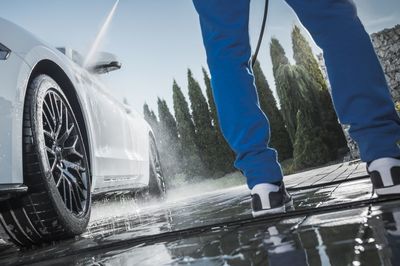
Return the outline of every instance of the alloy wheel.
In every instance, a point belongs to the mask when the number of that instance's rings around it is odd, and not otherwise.
[[[84,145],[81,134],[79,132],[79,128],[70,108],[61,95],[57,91],[49,90],[45,95],[43,103],[42,115],[43,127],[43,135],[47,158],[51,173],[57,188],[67,209],[77,216],[85,215],[87,207],[89,183],[88,168]]]

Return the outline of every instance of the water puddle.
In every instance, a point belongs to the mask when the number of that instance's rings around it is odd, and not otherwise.
[[[360,171],[355,173],[356,166],[349,170],[338,172],[345,182],[304,189],[292,188],[296,215],[245,223],[234,223],[229,226],[218,226],[211,228],[214,224],[250,219],[250,200],[247,188],[243,186],[209,192],[201,191],[196,195],[187,195],[171,192],[169,197],[162,203],[139,201],[131,197],[121,197],[117,200],[94,202],[91,220],[87,231],[79,237],[32,250],[20,251],[14,247],[0,251],[0,265],[20,264],[35,261],[42,265],[66,264],[83,265],[318,265],[361,265],[366,263],[370,265],[388,264],[398,261],[400,252],[400,200],[395,199],[367,204],[369,200],[375,200],[369,179],[359,177],[364,173]],[[311,176],[314,180],[323,175],[331,180],[335,180],[331,173],[340,168],[330,167],[324,171],[320,170]],[[345,208],[314,213],[311,211],[349,203],[355,203]],[[198,227],[212,225],[208,230],[190,232],[185,229]],[[184,230],[179,234],[173,234],[179,230]]]

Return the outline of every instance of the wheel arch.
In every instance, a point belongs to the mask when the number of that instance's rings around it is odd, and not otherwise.
[[[81,129],[81,133],[84,140],[85,149],[88,154],[88,158],[90,167],[92,170],[92,158],[90,138],[88,124],[84,116],[83,109],[80,102],[79,97],[77,94],[76,89],[72,82],[68,76],[59,65],[52,61],[47,59],[45,59],[38,62],[33,68],[29,77],[28,84],[30,84],[34,78],[41,74],[45,74],[49,76],[56,81],[67,98],[73,110],[77,110],[75,114],[79,124],[83,125]],[[92,171],[90,171],[92,179]]]

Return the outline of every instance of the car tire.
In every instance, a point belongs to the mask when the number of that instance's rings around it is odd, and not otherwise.
[[[78,122],[68,100],[57,83],[50,77],[46,75],[39,75],[30,82],[26,94],[23,119],[23,163],[24,183],[28,188],[28,192],[20,197],[0,202],[0,221],[13,242],[21,246],[30,246],[46,242],[68,238],[83,233],[89,221],[91,204],[90,179],[91,179],[88,157]]]
[[[164,199],[166,192],[166,187],[163,173],[159,155],[155,140],[152,136],[150,136],[149,145],[149,163],[150,167],[149,172],[149,193],[151,197],[159,199]]]

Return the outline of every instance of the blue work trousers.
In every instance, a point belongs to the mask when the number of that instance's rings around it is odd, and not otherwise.
[[[357,15],[356,8],[352,0],[286,0],[298,16],[301,22],[308,30],[317,44],[323,51],[332,89],[332,96],[336,112],[342,124],[350,125],[350,135],[359,145],[362,160],[368,162],[381,157],[400,157],[400,150],[396,144],[400,137],[400,122],[392,101],[382,68],[377,58],[370,39]],[[194,4],[199,16],[208,65],[211,73],[213,91],[221,129],[224,136],[236,155],[235,167],[241,170],[247,178],[249,189],[260,183],[272,183],[281,181],[283,177],[281,167],[277,160],[277,152],[268,146],[270,135],[270,129],[268,119],[260,108],[250,61],[251,55],[248,26],[250,0],[193,0]]]

